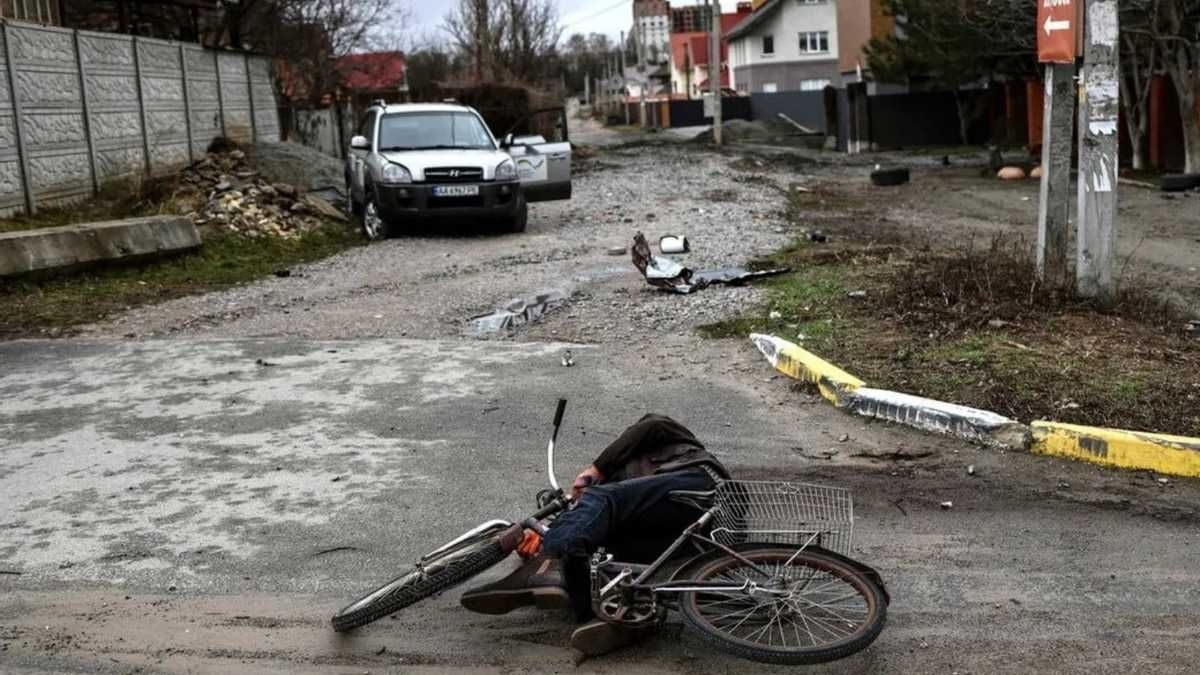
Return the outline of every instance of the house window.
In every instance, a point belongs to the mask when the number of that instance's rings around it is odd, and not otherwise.
[[[763,84],[763,93],[777,93],[778,90],[777,83],[773,82],[768,82]]]
[[[799,49],[801,53],[825,53],[829,51],[829,35],[828,31],[818,31],[816,32],[804,32],[799,34]]]
[[[800,81],[800,91],[822,91],[826,87],[830,85],[830,80],[826,79],[808,79]]]
[[[766,35],[762,37],[762,55],[774,55],[774,42],[773,35]]]

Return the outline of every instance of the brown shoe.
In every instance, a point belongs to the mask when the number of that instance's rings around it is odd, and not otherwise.
[[[538,555],[501,580],[465,592],[460,599],[462,606],[473,612],[496,615],[505,614],[519,607],[534,606],[540,609],[564,609],[569,607],[569,597],[564,584],[559,559]]]
[[[632,628],[617,624],[612,624],[597,619],[580,627],[573,632],[570,639],[571,646],[586,656],[591,657],[600,656],[641,641],[654,633],[654,626]]]

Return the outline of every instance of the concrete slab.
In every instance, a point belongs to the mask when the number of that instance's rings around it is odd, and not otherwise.
[[[201,238],[192,220],[181,216],[157,216],[151,217],[71,225],[59,227],[6,233],[0,233],[0,277],[21,275],[35,272],[67,269],[99,262],[134,258],[189,250],[201,246]]]

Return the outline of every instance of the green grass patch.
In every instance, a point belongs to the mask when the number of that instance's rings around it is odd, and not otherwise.
[[[101,186],[99,193],[81,202],[64,206],[40,207],[34,215],[19,214],[0,220],[0,233],[65,226],[74,224],[105,221],[157,215],[178,215],[185,212],[183,206],[171,198],[169,181],[165,179],[130,179],[111,181]]]
[[[765,293],[761,305],[729,319],[700,328],[702,336],[743,340],[751,332],[772,334],[797,343],[876,387],[987,409],[1026,422],[1038,419],[1200,436],[1200,341],[1182,336],[1179,323],[1159,305],[1132,288],[1111,307],[1101,308],[1058,290],[1036,286],[1022,247],[994,244],[981,250],[935,254],[892,247],[861,247],[841,237],[837,244],[821,245],[799,240],[754,263],[755,267],[791,266],[795,271],[757,284]],[[850,298],[849,290],[867,290],[867,298]]]
[[[293,239],[266,237],[251,238],[228,232],[212,232],[205,237],[203,247],[196,252],[147,264],[105,267],[68,276],[45,279],[0,280],[0,337],[11,338],[55,334],[72,326],[98,321],[130,308],[195,294],[219,290],[258,279],[297,264],[314,261],[363,243],[359,231],[346,224],[327,223]]]

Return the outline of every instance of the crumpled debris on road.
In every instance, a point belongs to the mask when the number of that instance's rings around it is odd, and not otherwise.
[[[347,221],[346,213],[336,204],[343,199],[337,191],[303,193],[291,184],[270,182],[249,164],[243,151],[235,149],[227,151],[210,153],[182,171],[177,198],[182,202],[190,202],[191,210],[186,213],[199,226],[208,226],[239,233],[252,238],[267,236],[291,238],[317,227],[323,219]]]
[[[672,260],[654,255],[642,232],[635,234],[632,252],[633,263],[651,286],[681,294],[689,294],[715,284],[740,285],[752,280],[791,272],[790,268],[779,268],[757,271],[752,271],[743,267],[725,267],[695,272]]]
[[[567,294],[560,290],[552,289],[527,298],[515,298],[504,306],[490,313],[470,318],[469,332],[474,336],[482,338],[499,333],[511,333],[523,326],[530,324],[542,318],[546,312],[561,305],[568,300]]]

